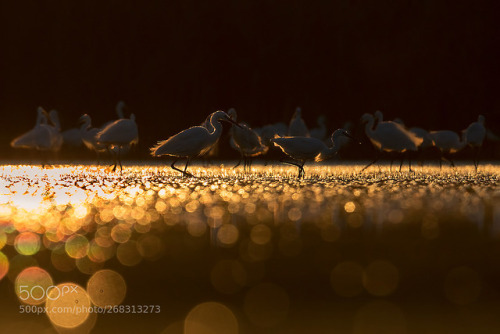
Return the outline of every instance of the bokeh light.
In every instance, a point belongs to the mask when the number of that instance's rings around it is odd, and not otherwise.
[[[126,294],[126,285],[125,281],[121,275],[115,271],[107,269],[94,273],[87,283],[87,291],[92,302],[94,304],[101,307],[120,305]]]
[[[290,300],[286,291],[278,285],[271,283],[262,283],[252,288],[246,293],[243,307],[246,315],[252,323],[260,327],[273,327],[286,320],[290,304]]]
[[[31,255],[35,254],[40,250],[41,244],[40,238],[38,234],[31,232],[25,232],[18,234],[15,240],[15,247],[19,254],[26,255]]]
[[[31,305],[39,305],[45,302],[47,296],[50,292],[53,282],[51,275],[46,271],[39,267],[30,267],[23,270],[17,277],[15,281],[15,291],[20,301],[23,303]]]
[[[226,306],[217,302],[206,302],[200,304],[193,308],[185,318],[184,327],[184,334],[213,334],[217,333],[224,334],[235,334],[239,333],[239,327],[237,319],[231,310]]]
[[[2,280],[7,273],[9,269],[9,261],[6,255],[0,251],[0,280]]]
[[[47,311],[47,315],[52,323],[56,326],[64,328],[75,328],[83,324],[89,316],[91,303],[90,299],[87,293],[83,288],[76,284],[71,282],[56,285],[48,294],[46,303]]]

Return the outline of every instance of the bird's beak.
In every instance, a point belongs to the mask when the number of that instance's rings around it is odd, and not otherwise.
[[[233,124],[234,125],[238,126],[240,128],[244,128],[238,124],[238,123],[233,120],[228,116],[225,120]]]
[[[350,133],[345,132],[344,135],[349,138],[353,140],[359,144],[360,146],[361,144],[361,142],[356,138],[349,134]]]

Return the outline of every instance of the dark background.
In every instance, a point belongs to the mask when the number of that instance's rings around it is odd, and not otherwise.
[[[327,114],[329,129],[339,128],[347,120],[358,121],[361,114],[381,109],[388,120],[399,116],[410,126],[460,131],[482,114],[486,116],[487,126],[498,133],[500,124],[499,63],[500,24],[496,1],[379,0],[375,1],[338,0],[326,1],[191,1],[133,1],[129,0],[103,1],[2,1],[0,5],[0,109],[1,115],[0,152],[5,159],[16,155],[8,144],[14,137],[34,126],[37,106],[59,110],[63,129],[78,126],[78,117],[84,113],[91,114],[95,126],[116,118],[114,107],[119,100],[125,100],[129,111],[136,114],[140,135],[139,153],[146,157],[148,146],[187,127],[201,123],[208,114],[218,109],[236,108],[240,118],[255,127],[271,122],[288,121],[297,105],[301,105],[308,127],[315,127],[317,115]]]

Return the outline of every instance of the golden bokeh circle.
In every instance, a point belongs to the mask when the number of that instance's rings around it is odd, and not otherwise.
[[[59,284],[49,291],[46,302],[47,315],[52,323],[56,326],[66,328],[75,328],[83,324],[87,319],[89,317],[91,304],[90,298],[86,291],[80,286],[71,282]]]
[[[121,304],[126,295],[126,283],[122,276],[115,271],[109,269],[105,269],[94,273],[87,283],[87,291],[91,299],[92,303],[100,307],[113,306]]]

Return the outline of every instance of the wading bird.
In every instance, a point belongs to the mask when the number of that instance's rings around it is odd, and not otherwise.
[[[51,135],[51,131],[48,124],[48,117],[46,111],[42,107],[38,107],[37,112],[37,117],[35,126],[29,131],[19,136],[11,141],[10,145],[14,148],[18,148],[35,150],[39,151],[42,159],[42,169],[45,165],[45,153],[51,149],[52,139]]]
[[[121,154],[124,148],[127,148],[138,143],[138,129],[135,120],[135,115],[131,114],[129,119],[119,119],[109,124],[98,133],[96,137],[98,144],[104,146],[110,150],[116,150],[116,158],[113,154],[114,164],[112,171],[115,171],[118,162],[120,166],[120,170],[122,170],[121,158]]]
[[[292,136],[309,137],[310,135],[309,131],[304,121],[301,116],[301,108],[297,107],[295,112],[289,124],[288,131],[288,136]]]
[[[262,141],[259,135],[245,123],[239,123],[239,127],[232,127],[230,131],[231,133],[230,145],[241,154],[241,159],[234,168],[238,167],[243,159],[244,165],[244,171],[251,169],[251,159],[255,157],[267,153],[268,147],[262,143]],[[228,112],[229,117],[235,122],[237,121],[237,115],[235,109],[231,108]]]
[[[165,155],[174,157],[175,159],[171,165],[171,168],[182,173],[185,176],[193,177],[193,175],[187,172],[187,168],[191,159],[202,155],[208,152],[211,148],[219,139],[222,132],[222,126],[221,122],[226,121],[237,125],[224,111],[217,111],[211,114],[209,126],[195,126],[187,129],[165,140],[158,142],[155,146],[151,148],[151,155],[156,157]],[[181,158],[187,158],[184,170],[175,167],[175,163]]]
[[[438,148],[441,152],[440,163],[440,168],[442,168],[442,160],[449,161],[452,167],[455,167],[454,163],[451,158],[451,154],[453,154],[459,151],[465,147],[467,143],[465,137],[465,132],[464,132],[461,140],[459,136],[456,132],[448,130],[443,130],[439,131],[434,131],[428,132],[433,141],[434,146]]]
[[[473,159],[475,168],[477,172],[479,161],[479,153],[484,140],[486,136],[486,130],[484,125],[485,119],[483,115],[479,115],[477,121],[470,124],[465,131],[464,136],[465,134],[465,139],[468,145],[472,147],[474,151],[474,157]]]
[[[338,149],[336,142],[338,138],[345,136],[353,139],[344,129],[338,129],[331,135],[332,147],[328,147],[324,142],[318,139],[309,137],[277,137],[271,140],[276,146],[280,147],[284,153],[297,162],[290,162],[282,159],[281,161],[298,167],[299,171],[298,178],[304,177],[305,172],[303,167],[306,161],[323,161],[332,157],[337,153]]]
[[[372,115],[367,113],[362,116],[362,122],[365,123],[365,133],[372,143],[380,152],[392,152],[401,153],[413,151],[417,151],[418,147],[423,140],[404,128],[403,126],[397,123],[389,121],[383,121],[383,116],[381,112],[377,111],[375,114],[379,121],[377,125],[374,128],[375,119]],[[362,171],[369,167],[380,159],[380,155],[362,169]],[[409,169],[411,172],[411,156],[409,162]],[[401,160],[400,171],[402,166],[403,160]]]
[[[83,144],[90,150],[95,152],[97,156],[98,164],[99,164],[100,153],[106,152],[106,146],[97,142],[97,136],[101,129],[92,127],[91,124],[91,117],[87,114],[83,114],[79,120],[82,124],[80,128],[80,131]]]

